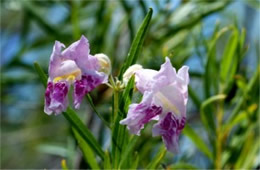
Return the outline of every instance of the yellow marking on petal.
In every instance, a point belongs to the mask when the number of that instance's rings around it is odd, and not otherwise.
[[[163,107],[165,107],[170,110],[174,111],[175,114],[180,114],[180,112],[174,104],[172,104],[172,102],[165,96],[160,92],[158,92],[157,91],[156,96],[163,104]]]
[[[65,80],[71,82],[73,82],[76,78],[77,76],[81,75],[81,71],[80,70],[76,70],[76,71],[69,74],[67,74],[60,76],[54,78],[53,82],[56,83],[60,81],[61,80]]]
[[[74,81],[76,77],[73,75],[69,75],[66,79],[67,81],[72,82]]]
[[[63,79],[62,77],[58,77],[54,78],[53,82],[56,83]]]

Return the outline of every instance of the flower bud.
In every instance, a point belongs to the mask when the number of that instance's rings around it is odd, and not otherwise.
[[[141,69],[143,69],[143,67],[142,66],[138,64],[133,64],[135,65],[130,66],[123,75],[123,81],[126,86],[129,80],[132,76],[134,73],[135,75],[135,72]]]
[[[111,72],[111,62],[109,58],[109,57],[102,53],[98,53],[100,54],[95,54],[95,56],[98,60],[100,65],[100,69],[99,71],[103,72],[109,75]]]

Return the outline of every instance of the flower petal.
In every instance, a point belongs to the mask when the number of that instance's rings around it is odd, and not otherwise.
[[[184,94],[182,90],[180,90],[176,84],[171,84],[171,85],[159,88],[161,89],[156,92],[154,92],[154,103],[157,105],[162,106],[164,114],[165,113],[171,112],[174,113],[177,117],[186,116],[186,108],[188,97],[187,90]]]
[[[135,76],[135,80],[137,89],[142,93],[144,93],[146,91],[151,91],[152,89],[153,83],[154,85],[153,77],[159,72],[151,69],[139,69],[141,70],[137,70]]]
[[[158,122],[158,123],[154,125],[153,130],[153,136],[156,136],[161,135],[166,146],[167,150],[168,150],[173,153],[177,153],[178,151],[178,144],[179,136],[181,132],[185,125],[186,121],[186,117],[182,117],[181,119],[178,119],[175,115],[170,112],[168,113],[167,113],[165,117]]]
[[[87,73],[88,70],[98,70],[99,68],[99,64],[97,58],[91,55],[90,56],[89,44],[87,38],[82,35],[80,40],[77,41],[72,44],[66,49],[62,52],[62,55],[65,59],[70,60],[74,60],[83,73]]]
[[[128,125],[127,126],[131,133],[138,135],[140,135],[140,130],[143,129],[144,125],[145,124],[149,122],[151,120],[158,115],[162,113],[162,108],[153,104],[152,103],[152,95],[154,95],[150,92],[146,92],[143,97],[143,99],[141,103],[139,104],[132,104],[129,106],[129,110],[126,118],[120,121],[120,124]]]
[[[185,66],[181,67],[178,71],[177,76],[180,81],[185,85],[188,85],[189,83],[189,76],[188,72],[189,68],[188,66]]]
[[[143,69],[143,67],[142,66],[138,64],[133,64],[135,65],[130,66],[125,72],[123,75],[123,81],[126,86],[128,82],[131,77],[139,70]],[[137,78],[138,80],[138,77]]]
[[[95,88],[99,85],[107,82],[107,75],[103,73],[96,72],[92,72],[92,74],[84,75],[82,76],[81,80],[76,80],[74,84],[74,105],[76,109],[79,109],[80,105],[81,102],[84,96]]]
[[[59,82],[54,84],[53,82],[49,82],[46,89],[45,96],[45,107],[44,109],[45,113],[49,114],[55,113],[56,115],[66,110],[68,103],[68,99],[67,97],[69,86],[67,82]]]
[[[55,43],[53,47],[53,51],[50,58],[49,71],[49,75],[52,81],[56,76],[55,73],[59,66],[62,61],[62,57],[61,52],[62,48],[66,48],[64,47],[66,46],[58,41],[55,41]]]
[[[153,78],[154,82],[155,82],[152,87],[152,89],[156,91],[157,90],[165,86],[169,85],[175,81],[176,79],[176,71],[174,67],[172,65],[168,57],[166,57],[166,59],[165,63],[161,65],[161,67],[159,71]]]

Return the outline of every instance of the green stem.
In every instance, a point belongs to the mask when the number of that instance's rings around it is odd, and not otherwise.
[[[114,89],[114,108],[113,115],[113,119],[112,120],[114,124],[115,120],[115,119],[118,113],[119,109],[119,104],[118,106],[119,100],[119,94],[117,89]]]
[[[216,169],[221,169],[222,150],[222,142],[223,144],[222,138],[223,140],[222,133],[222,122],[224,110],[224,101],[219,101],[218,105],[217,106],[217,122],[216,137],[217,137],[216,144],[216,156],[215,163]]]

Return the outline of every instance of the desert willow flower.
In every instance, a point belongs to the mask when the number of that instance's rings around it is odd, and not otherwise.
[[[148,69],[139,69],[135,71],[135,80],[137,89],[143,94],[143,100],[139,103],[134,103],[129,106],[128,114],[126,118],[120,121],[121,124],[127,125],[127,126],[131,133],[138,135],[140,135],[140,130],[144,128],[144,124],[145,124],[152,120],[157,120],[158,122],[154,125],[152,130],[153,136],[161,135],[164,142],[168,150],[174,153],[178,152],[178,142],[179,136],[186,123],[186,107],[188,99],[188,86],[189,80],[188,67],[184,66],[176,73],[175,69],[172,65],[169,59],[166,56],[166,61],[161,67],[159,71]]]
[[[73,97],[74,103],[74,107],[78,109],[82,100],[85,95],[91,91],[100,84],[107,83],[108,79],[108,74],[110,73],[111,67],[110,60],[106,55],[102,54],[97,54],[93,56],[90,53],[89,44],[87,39],[83,35],[80,39],[72,44],[67,48],[62,51],[62,48],[65,48],[65,45],[56,40],[50,59],[49,70],[49,75],[47,87],[45,93],[45,103],[44,112],[50,115],[51,113],[58,114],[67,109],[68,103],[68,99],[67,95],[70,87],[70,85],[74,86]]]

